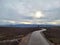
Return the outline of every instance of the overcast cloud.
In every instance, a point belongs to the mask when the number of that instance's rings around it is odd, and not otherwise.
[[[9,21],[9,20],[12,20],[16,22],[30,22],[33,23],[36,22],[36,24],[43,22],[43,23],[52,22],[56,21],[57,23],[60,22],[60,0],[0,0],[0,20],[8,20]],[[36,19],[32,17],[34,16],[34,14],[36,11],[39,11],[43,13],[44,17],[39,18],[38,19],[36,18]],[[59,20],[58,22],[56,20]],[[1,21],[0,21],[1,22]],[[4,22],[4,21],[3,21]],[[37,21],[37,22],[36,21]],[[4,24],[5,24],[5,23]]]

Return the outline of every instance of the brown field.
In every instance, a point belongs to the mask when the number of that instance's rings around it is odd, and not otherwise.
[[[57,44],[59,44],[60,45],[60,27],[50,27],[52,28],[47,28],[47,31],[43,32],[44,33],[46,38],[51,42]]]
[[[15,38],[15,37],[18,38],[18,35],[20,37],[20,36],[25,36],[30,33],[37,30],[40,30],[40,28],[19,28],[19,27],[0,27],[0,40],[2,40],[2,39],[5,40],[5,39],[8,39],[8,36],[10,40],[11,38]],[[7,38],[5,38],[6,36]],[[4,38],[4,39],[3,38]]]

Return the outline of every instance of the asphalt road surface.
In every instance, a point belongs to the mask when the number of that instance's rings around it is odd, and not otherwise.
[[[42,30],[33,32],[30,38],[28,45],[50,45],[41,32],[46,30],[43,30],[45,29]]]

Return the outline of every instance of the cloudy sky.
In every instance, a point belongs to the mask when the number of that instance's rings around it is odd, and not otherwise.
[[[0,0],[0,24],[60,24],[60,0]]]

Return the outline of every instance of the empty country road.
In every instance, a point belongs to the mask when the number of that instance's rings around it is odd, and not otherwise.
[[[47,40],[46,40],[41,32],[46,30],[43,30],[45,29],[33,32],[30,38],[28,45],[50,45]]]

